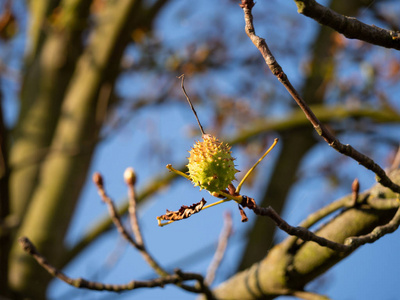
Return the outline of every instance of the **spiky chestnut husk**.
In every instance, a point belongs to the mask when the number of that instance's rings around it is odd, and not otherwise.
[[[189,162],[187,166],[189,170],[189,175],[194,185],[211,192],[218,192],[226,189],[231,182],[235,179],[235,174],[239,171],[235,169],[234,162],[235,159],[231,157],[231,148],[228,144],[220,142],[217,138],[207,134],[203,134],[203,142],[197,141],[190,151]]]

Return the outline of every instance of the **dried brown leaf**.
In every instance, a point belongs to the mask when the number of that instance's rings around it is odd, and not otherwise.
[[[196,203],[195,203],[190,206],[183,205],[178,211],[172,211],[166,210],[166,214],[160,216],[156,219],[163,220],[168,220],[175,221],[185,219],[196,213],[197,213],[203,208],[206,203],[206,202],[203,197],[200,202]]]

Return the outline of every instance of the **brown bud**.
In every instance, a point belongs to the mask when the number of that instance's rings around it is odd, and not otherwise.
[[[357,193],[358,195],[360,187],[359,181],[356,177],[356,180],[355,178],[352,184],[352,189],[353,193]]]
[[[359,194],[360,184],[359,186],[359,181],[356,177],[353,182],[352,185],[352,205],[355,206],[357,205],[358,198]]]
[[[92,177],[93,182],[98,186],[104,187],[103,186],[103,180],[102,176],[99,172],[95,172]]]

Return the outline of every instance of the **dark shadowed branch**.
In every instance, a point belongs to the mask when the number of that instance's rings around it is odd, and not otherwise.
[[[118,292],[142,288],[163,287],[167,284],[178,284],[184,281],[189,281],[194,280],[203,283],[203,278],[200,274],[190,273],[186,273],[176,270],[174,274],[146,281],[131,281],[125,284],[108,284],[91,281],[81,278],[74,279],[69,277],[49,263],[46,258],[41,255],[29,239],[25,237],[20,237],[19,242],[25,251],[29,254],[45,269],[53,276],[67,283],[68,284],[77,288],[82,288],[101,291],[104,290]]]
[[[380,28],[374,25],[368,25],[352,17],[344,16],[336,12],[331,9],[321,5],[314,0],[294,0],[298,8],[299,13],[311,18],[323,25],[329,26],[336,31],[342,34],[347,38],[352,39],[356,39],[364,41],[368,43],[388,48],[400,50],[400,32],[397,32]]]

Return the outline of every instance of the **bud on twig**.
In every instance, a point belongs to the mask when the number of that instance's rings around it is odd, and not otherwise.
[[[99,172],[95,172],[92,177],[93,182],[98,186],[101,187],[103,187],[103,179],[100,173]]]
[[[359,181],[357,178],[355,178],[352,184],[352,203],[354,207],[355,205],[356,207],[358,198],[360,186]]]
[[[136,182],[136,175],[134,169],[131,167],[130,167],[126,169],[124,173],[124,178],[125,182],[127,185],[131,185],[133,186]]]
[[[360,186],[359,184],[359,180],[357,178],[355,179],[354,180],[352,184],[352,189],[353,193],[357,193],[358,195]]]

